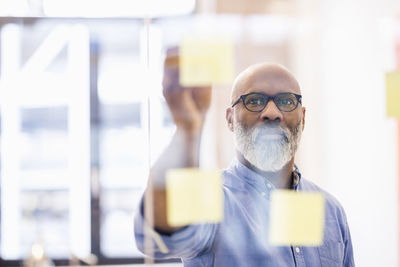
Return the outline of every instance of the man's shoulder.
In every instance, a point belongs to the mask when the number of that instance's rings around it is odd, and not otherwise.
[[[327,193],[327,191],[326,191],[319,186],[313,182],[309,180],[306,178],[302,177],[300,181],[299,188],[300,191],[318,191],[323,193]]]
[[[299,190],[302,191],[314,191],[319,192],[323,195],[325,200],[326,206],[328,206],[339,212],[344,214],[344,210],[341,204],[336,197],[313,182],[305,178],[302,178],[299,186]]]

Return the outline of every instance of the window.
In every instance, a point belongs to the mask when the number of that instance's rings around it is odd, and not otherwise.
[[[1,84],[3,93],[0,102],[1,129],[0,133],[1,147],[1,228],[0,259],[18,264],[18,260],[28,257],[33,244],[39,242],[43,245],[46,254],[58,263],[64,263],[73,255],[84,259],[91,252],[98,257],[99,263],[114,262],[138,262],[143,260],[142,254],[136,249],[133,232],[133,213],[146,185],[150,161],[155,159],[168,142],[174,130],[174,126],[165,106],[161,93],[161,61],[162,43],[158,42],[148,45],[144,42],[144,27],[139,20],[59,20],[39,19],[30,24],[16,23],[11,19],[1,27]],[[156,54],[152,69],[148,70],[143,54],[147,46]],[[161,32],[155,27],[151,27],[152,35],[159,40]],[[148,128],[158,134],[149,133]]]

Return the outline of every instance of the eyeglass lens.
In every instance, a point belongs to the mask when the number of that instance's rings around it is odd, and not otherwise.
[[[244,99],[244,104],[247,109],[254,112],[258,112],[264,109],[267,104],[268,100],[272,98],[274,102],[281,111],[283,111],[287,112],[292,111],[297,107],[298,103],[298,101],[295,95],[290,93],[284,93],[273,96],[267,96],[263,94],[257,93],[247,95]]]

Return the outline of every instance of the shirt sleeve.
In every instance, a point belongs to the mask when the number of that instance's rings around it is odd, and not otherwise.
[[[343,266],[346,267],[353,267],[355,266],[353,253],[353,249],[350,231],[349,228],[346,216],[343,210],[344,219],[345,231],[345,238],[344,242],[345,244],[345,248],[343,262]]]
[[[146,255],[150,257],[159,259],[176,258],[191,259],[211,249],[212,245],[218,226],[217,224],[196,224],[190,225],[170,235],[164,235],[151,228],[144,218],[143,213],[143,197],[135,215],[134,224],[134,232],[136,244],[139,250]],[[145,229],[147,229],[150,234],[151,241],[148,245],[151,247],[145,247]],[[152,255],[148,255],[149,250],[153,252]]]

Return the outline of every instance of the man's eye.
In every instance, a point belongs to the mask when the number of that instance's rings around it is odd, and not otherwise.
[[[282,105],[294,105],[294,101],[291,99],[281,99],[280,102]]]
[[[263,105],[263,100],[258,98],[258,99],[256,98],[254,99],[249,99],[247,102],[248,105]]]
[[[261,105],[262,104],[262,100],[260,99],[250,99],[249,104],[254,105]]]

